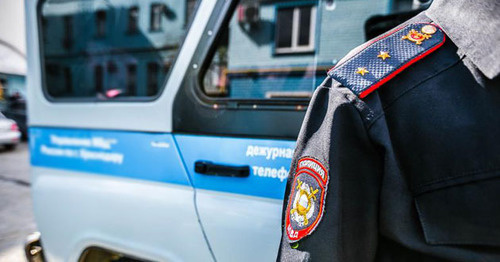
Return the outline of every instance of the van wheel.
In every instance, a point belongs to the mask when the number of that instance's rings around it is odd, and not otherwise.
[[[15,144],[7,144],[9,145],[5,145],[5,149],[9,151],[13,150],[17,147],[16,146]]]

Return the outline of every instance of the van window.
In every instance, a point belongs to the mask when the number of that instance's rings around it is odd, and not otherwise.
[[[233,12],[228,25],[219,35],[214,53],[210,60],[202,80],[203,91],[207,96],[220,98],[261,100],[278,99],[309,100],[315,87],[323,80],[325,71],[331,65],[319,66],[315,61],[316,9],[319,1],[302,1],[298,2],[290,1],[242,1]]]
[[[322,82],[331,68],[353,48],[395,26],[420,12],[426,6],[417,4],[412,0],[384,0],[362,1],[307,0],[293,1],[267,0],[242,0],[231,13],[229,21],[220,31],[212,52],[209,56],[200,80],[203,93],[214,100],[266,100],[266,104],[275,100],[293,103],[302,100],[307,102],[315,88]]]
[[[150,100],[159,95],[187,30],[186,25],[194,11],[197,1],[189,0],[161,0],[139,1],[107,0],[47,0],[41,3],[40,14],[41,53],[45,93],[52,99],[59,100],[76,99],[84,101],[94,101],[142,99]]]
[[[196,52],[192,59],[192,70],[187,70],[182,85],[175,97],[173,109],[173,131],[179,133],[288,139],[296,139],[311,96],[315,89],[326,77],[329,70],[353,48],[407,20],[423,10],[428,4],[412,0],[243,0],[239,1],[217,1],[217,5],[206,27],[205,36],[201,38]]]

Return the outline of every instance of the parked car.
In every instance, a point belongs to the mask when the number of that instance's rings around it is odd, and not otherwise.
[[[15,148],[19,142],[20,141],[21,133],[19,130],[18,126],[15,121],[12,120],[7,118],[1,113],[0,114],[0,146],[3,146],[9,150],[11,150]]]
[[[20,93],[16,93],[8,98],[7,101],[8,101],[6,107],[2,112],[6,117],[13,120],[17,123],[20,133],[21,131],[22,139],[26,140],[27,138],[28,127],[27,126],[26,101],[23,95],[19,94]]]

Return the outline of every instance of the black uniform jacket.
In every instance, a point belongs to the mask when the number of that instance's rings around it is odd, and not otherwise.
[[[412,65],[362,99],[350,89],[330,78],[314,93],[300,133],[287,187],[283,213],[283,234],[278,261],[500,261],[500,79],[498,75],[492,79],[481,77],[481,72],[472,70],[464,53],[460,55],[454,42],[448,38],[441,47]],[[408,22],[431,21],[423,13]]]

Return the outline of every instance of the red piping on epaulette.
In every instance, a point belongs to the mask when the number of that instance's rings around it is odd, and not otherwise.
[[[359,97],[364,98],[372,92],[388,81],[393,78],[399,73],[411,65],[425,57],[439,48],[445,43],[446,38],[444,34],[443,35],[443,41],[437,45],[423,53],[419,55],[402,66],[393,72],[376,83],[372,85],[372,86],[360,93]]]

